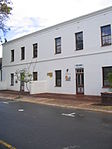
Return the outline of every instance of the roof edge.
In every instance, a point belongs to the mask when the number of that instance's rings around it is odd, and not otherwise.
[[[108,7],[95,11],[94,12],[83,15],[70,20],[59,23],[55,25],[44,28],[40,30],[38,30],[34,32],[30,33],[20,37],[10,40],[8,42],[1,44],[4,45],[5,45],[9,43],[13,42],[22,38],[24,38],[28,36],[30,36],[34,34],[39,33],[50,30],[51,29],[62,26],[67,25],[65,24],[76,22],[90,17],[104,13],[110,11],[112,11],[112,6]]]

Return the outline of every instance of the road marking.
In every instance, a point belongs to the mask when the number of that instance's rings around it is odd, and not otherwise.
[[[71,146],[73,145],[62,148],[64,149],[80,149],[80,146],[76,145]]]
[[[18,109],[19,112],[24,112],[24,109]]]
[[[1,103],[6,104],[18,102],[19,101],[4,101],[0,102]]]
[[[9,102],[2,102],[5,104],[9,104]]]
[[[63,116],[74,117],[75,117],[75,114],[77,113],[67,113],[69,114],[66,113],[62,113]]]
[[[0,144],[3,145],[3,146],[8,148],[9,149],[16,149],[16,148],[2,140],[0,140]]]

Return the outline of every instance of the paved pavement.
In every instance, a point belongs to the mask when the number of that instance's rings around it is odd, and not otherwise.
[[[112,115],[107,113],[95,112],[83,110],[70,109],[57,107],[48,106],[37,104],[30,103],[11,100],[8,100],[0,99],[0,139],[2,144],[0,144],[0,149],[4,149],[2,145],[9,149],[13,149],[10,147],[14,147],[14,149],[112,149]]]
[[[82,109],[96,111],[98,111],[112,113],[112,106],[105,106],[101,105],[101,98],[99,97],[83,96],[67,95],[50,94],[43,94],[31,96],[32,95],[21,95],[19,99],[18,97],[18,93],[17,92],[9,91],[0,91],[0,98],[5,99],[3,100],[7,99],[26,102],[36,103],[40,104],[44,104],[49,105],[69,108]]]

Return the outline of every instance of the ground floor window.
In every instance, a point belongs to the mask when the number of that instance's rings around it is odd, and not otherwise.
[[[112,66],[108,66],[110,67],[104,67],[102,68],[103,74],[103,87],[109,87],[110,85],[108,79],[108,75],[111,71],[112,74]]]
[[[11,76],[11,86],[14,86],[14,73],[12,73]]]
[[[56,70],[55,73],[55,86],[57,87],[61,87],[61,70]]]
[[[38,73],[37,72],[33,72],[33,81],[37,81],[38,79]]]
[[[2,80],[2,68],[1,70],[1,82]]]

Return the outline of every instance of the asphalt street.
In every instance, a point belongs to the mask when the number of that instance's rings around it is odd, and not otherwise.
[[[0,99],[0,140],[4,141],[17,149],[112,149],[112,114],[103,113],[99,112],[95,112],[80,110],[69,109],[42,105],[35,104],[29,103],[9,101],[8,100],[4,101],[5,100]],[[4,149],[9,147],[5,147],[1,142],[0,147],[0,149]]]

